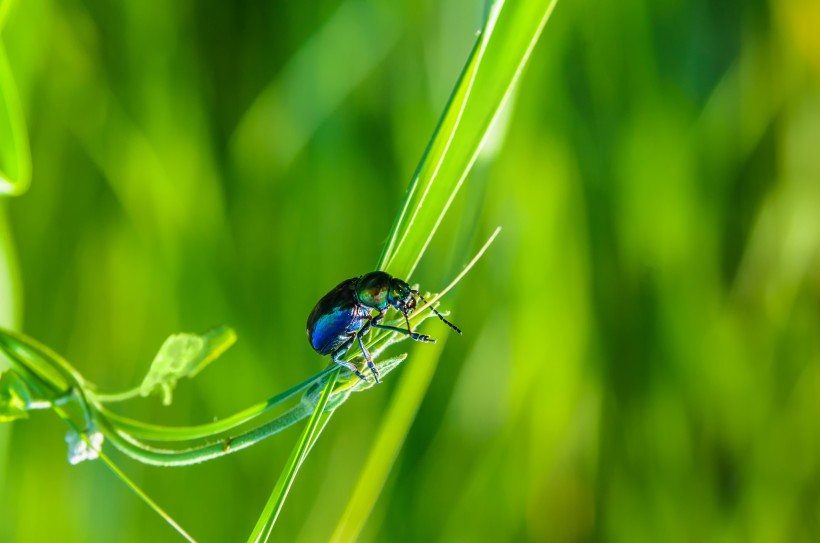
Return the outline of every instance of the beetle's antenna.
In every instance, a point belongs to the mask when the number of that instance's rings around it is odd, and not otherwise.
[[[456,326],[447,320],[429,303],[429,308],[446,324],[456,331],[460,335],[462,335],[462,331]],[[411,293],[417,296],[426,304],[428,304],[427,300],[416,290],[411,290]]]

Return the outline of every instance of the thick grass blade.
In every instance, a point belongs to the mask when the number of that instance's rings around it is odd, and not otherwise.
[[[377,267],[399,277],[409,278],[420,260],[453,200],[468,175],[495,120],[509,98],[554,7],[556,0],[533,0],[506,3],[500,0],[492,4],[487,20],[444,113],[411,183]]]
[[[184,530],[180,524],[163,509],[138,486],[104,453],[100,452],[99,456],[111,471],[125,483],[143,502],[163,519],[187,541],[194,543],[196,540]]]

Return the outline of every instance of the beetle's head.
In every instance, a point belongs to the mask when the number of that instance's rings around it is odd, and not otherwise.
[[[460,335],[462,333],[460,329],[445,319],[443,315],[436,310],[432,305],[427,304],[427,302],[418,290],[411,289],[407,283],[399,279],[390,278],[387,299],[388,304],[394,307],[398,310],[403,313],[407,321],[408,331],[410,328],[409,319],[406,318],[416,309],[417,297],[424,303],[428,305],[430,310],[439,317],[442,321],[453,329]]]
[[[416,299],[412,296],[413,292],[407,283],[397,278],[392,278],[390,281],[388,295],[388,304],[405,314],[410,314],[416,308]]]

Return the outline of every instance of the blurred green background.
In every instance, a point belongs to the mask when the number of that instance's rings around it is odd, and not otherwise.
[[[477,165],[413,278],[429,291],[444,287],[496,225],[504,226],[501,237],[445,304],[465,335],[451,338],[441,324],[429,320],[424,331],[445,340],[434,378],[360,541],[820,541],[820,26],[817,0],[559,1],[519,86],[506,126]],[[406,188],[479,29],[485,5],[475,0],[264,2],[109,0],[5,0],[0,16],[10,7],[1,35],[25,114],[32,149],[33,185],[23,197],[0,201],[0,318],[59,351],[92,381],[117,390],[138,382],[167,335],[230,323],[240,336],[236,347],[195,380],[181,383],[169,408],[153,397],[124,407],[132,417],[173,424],[207,422],[274,394],[318,371],[325,362],[305,342],[304,322],[315,301],[340,280],[373,269]],[[44,412],[0,431],[0,541],[178,541],[178,536],[99,462],[67,465],[62,422]],[[245,452],[203,465],[172,469],[149,468],[114,454],[121,467],[201,541],[242,541],[250,532],[300,430],[293,428]],[[327,541],[338,522],[392,394],[411,365],[433,347],[402,345],[411,358],[381,386],[351,399],[335,416],[300,472],[273,534],[274,541]]]

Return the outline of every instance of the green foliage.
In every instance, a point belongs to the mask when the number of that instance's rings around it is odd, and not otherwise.
[[[1,89],[30,138],[0,137],[0,171],[31,152],[32,182],[24,196],[0,200],[0,327],[27,332],[1,336],[6,357],[44,411],[0,428],[0,541],[179,541],[180,524],[204,541],[234,541],[250,534],[280,477],[293,481],[270,538],[285,541],[817,541],[820,367],[818,272],[820,180],[816,1],[560,1],[501,110],[493,97],[508,93],[515,51],[525,51],[547,3],[506,2],[490,36],[506,46],[484,53],[469,96],[436,127],[466,61],[479,55],[475,43],[490,6],[469,0],[375,2],[220,2],[0,0],[1,43],[10,67]],[[465,334],[457,337],[434,319],[421,324],[437,345],[392,344],[376,360],[396,368],[379,387],[357,382],[341,370],[316,428],[313,446],[294,448],[334,372],[304,341],[304,320],[315,301],[337,283],[381,265],[432,292],[442,292],[499,224],[504,234],[441,303]],[[200,331],[228,322],[242,339],[192,381],[178,381],[170,409],[137,389],[160,345],[172,331]],[[98,460],[68,467],[60,435],[66,428],[92,451],[96,431],[104,437]],[[491,122],[484,146],[451,202],[452,188],[474,153],[467,143]],[[432,133],[446,133],[465,104],[453,140],[438,139],[418,164]],[[132,391],[130,401],[111,402],[120,390]],[[373,334],[375,347],[392,338]]]
[[[503,107],[509,100],[519,76],[557,0],[520,1],[507,3],[500,0],[491,2],[487,19],[443,115],[413,178],[382,254],[378,267],[398,277],[410,278],[472,167]]]
[[[77,425],[66,419],[71,427],[66,437],[70,464],[97,459],[106,436],[118,448],[133,458],[149,464],[175,466],[205,461],[242,449],[278,432],[313,412],[292,453],[251,536],[250,541],[263,541],[269,538],[299,469],[334,411],[352,392],[370,388],[373,384],[354,378],[348,370],[341,387],[336,387],[341,368],[322,373],[311,379],[301,402],[270,422],[238,434],[233,433],[217,443],[189,444],[180,450],[157,449],[139,439],[140,430],[149,430],[151,438],[169,441],[217,437],[219,433],[231,431],[290,397],[290,392],[283,394],[255,413],[246,410],[203,431],[180,435],[184,430],[147,425],[109,414],[103,404],[122,401],[159,392],[165,405],[171,405],[173,389],[180,378],[195,376],[236,341],[233,329],[222,327],[202,335],[176,333],[164,341],[140,387],[116,394],[101,393],[58,357],[37,357],[39,350],[31,340],[8,332],[3,333],[0,342],[20,371],[40,377],[47,388],[66,391],[67,383],[52,376],[39,376],[37,369],[43,367],[56,374],[67,372],[72,378],[71,399],[79,404],[86,419]],[[420,174],[413,179],[385,251],[385,266],[399,267],[402,260],[413,263],[402,277],[408,277],[418,262],[473,164],[493,120],[502,106],[545,22],[553,4],[547,4],[523,49],[500,62],[484,62],[485,55],[505,46],[504,42],[494,37],[499,14],[507,15],[502,0],[493,5],[483,30],[419,168]],[[5,421],[24,417],[31,402],[22,401],[20,391],[27,392],[26,382],[9,377],[0,391],[9,400],[3,403]],[[367,344],[374,357],[378,357],[386,347],[404,337],[399,333],[370,334]],[[487,72],[503,84],[494,92],[474,97],[472,93],[477,76],[488,77]],[[431,315],[422,312],[439,297],[427,293],[424,298],[429,300],[412,318],[419,322]],[[385,376],[402,361],[402,356],[378,363]],[[472,133],[463,138],[462,120],[473,121]],[[434,188],[433,182],[443,165],[447,175]],[[417,393],[413,402],[405,402],[414,413],[422,395]],[[412,415],[402,420],[403,435],[412,419]],[[416,389],[420,393],[429,383],[429,375]],[[474,260],[445,291],[450,289],[476,261]],[[137,432],[131,435],[126,428],[129,424]],[[311,391],[322,391],[318,398],[312,396]],[[166,515],[146,499],[162,516]],[[370,500],[375,500],[375,492],[370,492]],[[402,324],[400,318],[393,326]]]
[[[169,337],[163,344],[153,361],[148,373],[139,388],[140,394],[145,397],[158,390],[161,394],[163,404],[170,405],[172,398],[172,391],[179,379],[184,378],[193,378],[209,364],[215,360],[236,341],[236,334],[232,329],[223,326],[202,335],[188,334],[176,334]]]

